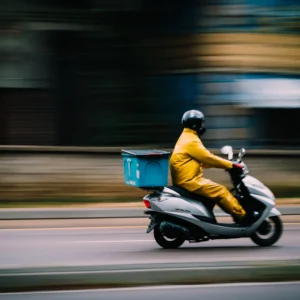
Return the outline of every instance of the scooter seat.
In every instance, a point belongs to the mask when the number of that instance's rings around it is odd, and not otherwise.
[[[205,206],[211,209],[213,209],[215,205],[215,202],[211,199],[205,197],[191,192],[187,190],[177,186],[168,186],[168,188],[178,193],[182,196],[193,200],[202,202]]]

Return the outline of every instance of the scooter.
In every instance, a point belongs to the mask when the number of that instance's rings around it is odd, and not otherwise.
[[[248,175],[249,171],[242,159],[246,152],[244,148],[239,151],[237,159],[233,159],[233,150],[231,146],[225,146],[221,148],[221,154],[228,155],[228,159],[236,163],[243,165],[243,170],[239,171],[232,169],[228,171],[234,188],[230,192],[236,197],[250,218],[249,223],[242,225],[235,222],[229,223],[222,223],[218,222],[213,210],[215,205],[214,201],[192,193],[186,190],[176,186],[168,186],[152,189],[150,194],[146,195],[143,199],[145,205],[148,209],[144,213],[149,216],[150,222],[146,233],[154,232],[154,237],[159,246],[163,248],[170,249],[178,248],[186,241],[193,243],[219,239],[250,238],[256,244],[260,246],[270,246],[276,243],[282,235],[283,229],[283,225],[280,217],[281,213],[275,208],[275,197],[271,190],[256,178]]]

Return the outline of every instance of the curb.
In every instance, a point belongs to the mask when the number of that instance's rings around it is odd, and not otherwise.
[[[136,208],[131,207],[129,208],[47,208],[25,209],[0,209],[0,220],[28,220],[51,219],[79,219],[124,218],[147,218],[143,212],[147,209],[142,207]],[[287,206],[276,206],[283,215],[300,215],[300,206],[295,205],[291,205]],[[230,215],[228,215],[218,208],[216,208],[215,213],[217,217],[226,217]]]
[[[300,260],[291,260],[287,261],[239,262],[234,262],[229,265],[228,262],[215,264],[209,263],[195,264],[180,264],[170,266],[165,264],[155,265],[151,264],[138,266],[107,266],[75,267],[41,268],[0,270],[0,292],[4,293],[9,292],[16,292],[63,289],[77,289],[115,287],[128,286],[159,285],[182,284],[199,284],[241,282],[258,282],[291,281],[300,279]]]
[[[174,150],[168,145],[132,145],[113,147],[106,147],[102,146],[98,147],[72,146],[31,146],[19,145],[15,146],[11,145],[0,145],[0,152],[15,152],[52,153],[81,153],[88,154],[86,153],[105,154],[120,154],[122,149],[126,148],[129,149],[161,149],[167,151],[171,153]],[[296,149],[288,149],[284,150],[274,149],[253,149],[249,148],[251,149],[246,149],[248,155],[264,156],[268,156],[272,155],[277,156],[300,156],[300,150]],[[220,154],[220,148],[213,148],[209,150],[215,154]]]

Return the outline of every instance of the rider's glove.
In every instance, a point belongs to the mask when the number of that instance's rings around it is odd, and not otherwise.
[[[243,165],[235,163],[233,163],[232,168],[243,170],[244,169]]]
[[[237,174],[243,174],[244,170],[244,169],[243,165],[237,163],[233,163],[232,168]]]

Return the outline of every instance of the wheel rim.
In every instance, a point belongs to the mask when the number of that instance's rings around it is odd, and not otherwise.
[[[170,242],[174,241],[179,237],[174,236],[176,237],[170,237],[165,234],[164,234],[162,230],[160,230],[160,233],[163,238],[167,241]]]
[[[172,238],[166,236],[162,234],[163,237],[166,241],[171,242],[175,241],[178,237]]]
[[[276,225],[274,221],[275,220],[270,219],[266,219],[258,229],[256,233],[259,238],[262,239],[270,239],[276,232]]]

